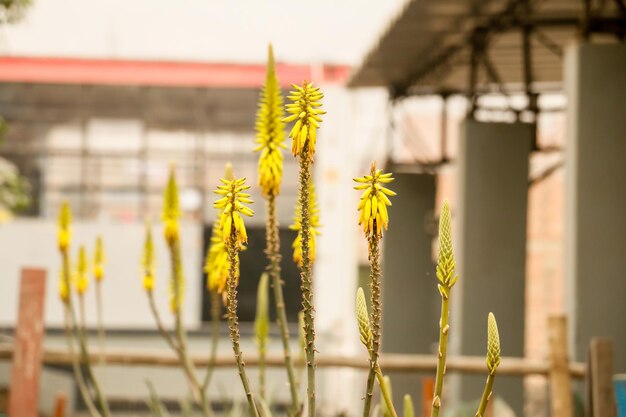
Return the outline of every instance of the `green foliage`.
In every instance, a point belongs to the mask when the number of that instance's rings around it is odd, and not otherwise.
[[[31,0],[0,0],[0,23],[14,23],[18,21],[24,17],[26,9],[27,9],[32,5],[33,1]]]
[[[19,173],[15,165],[5,159],[0,158],[0,209],[8,212],[15,213],[25,209],[30,203],[30,198],[29,194],[31,189],[29,182],[23,177]]]

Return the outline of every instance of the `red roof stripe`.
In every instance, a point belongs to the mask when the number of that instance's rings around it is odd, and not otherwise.
[[[0,57],[0,82],[10,82],[54,84],[123,85],[166,86],[177,87],[255,88],[261,87],[265,79],[265,65],[256,64],[147,61],[23,57]],[[313,79],[318,83],[327,83],[343,84],[347,81],[350,71],[349,66],[333,65],[313,66],[277,63],[277,72],[282,84],[300,83],[305,79]]]

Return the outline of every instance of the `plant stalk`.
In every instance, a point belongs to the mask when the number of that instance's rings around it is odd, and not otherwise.
[[[82,300],[82,296],[79,297],[81,306],[81,319],[83,322],[82,326],[78,324],[72,301],[71,290],[70,267],[69,256],[66,249],[62,253],[62,260],[64,268],[64,278],[68,291],[67,309],[69,314],[70,338],[74,333],[79,344],[80,354],[83,361],[87,372],[87,375],[93,386],[100,409],[104,417],[110,417],[109,407],[91,367],[86,340],[86,335],[84,330],[84,308]]]
[[[102,291],[102,280],[96,280],[96,299],[97,317],[98,335],[100,355],[99,360],[99,366],[104,369],[105,363],[105,332],[103,320],[103,314]]]
[[[378,362],[380,346],[381,332],[382,306],[380,261],[379,236],[373,231],[368,238],[369,247],[370,277],[372,310],[371,317],[372,339],[372,348],[370,352],[370,369],[368,375],[364,408],[363,417],[369,417],[373,392],[374,380],[379,367]],[[384,385],[380,382],[381,390]],[[373,230],[377,230],[375,224]]]
[[[240,348],[240,338],[239,325],[237,311],[237,284],[236,275],[238,267],[236,235],[233,228],[227,245],[229,264],[229,274],[227,284],[227,309],[230,333],[233,349],[235,355],[238,371],[248,401],[251,417],[260,417],[250,386]]]
[[[266,226],[267,244],[266,253],[270,263],[268,268],[272,282],[273,292],[276,306],[277,318],[278,327],[279,326],[285,360],[285,365],[287,373],[291,397],[291,414],[298,417],[302,412],[302,407],[300,404],[298,396],[298,386],[291,353],[289,332],[282,286],[280,260],[281,262],[279,230],[276,211],[276,195],[270,194],[267,199],[268,213],[268,217]]]
[[[182,279],[182,266],[179,240],[174,240],[170,245],[172,283],[173,287],[175,303],[174,315],[175,323],[175,333],[178,349],[177,349],[182,368],[187,377],[194,401],[199,404],[205,417],[212,417],[212,413],[209,406],[206,393],[202,388],[196,374],[195,369],[187,350],[187,337],[185,329],[182,322],[182,309],[180,303],[182,295],[178,292],[182,290],[180,283]]]
[[[71,359],[72,367],[77,383],[79,391],[92,417],[101,417],[100,413],[95,406],[92,398],[79,365],[78,358],[74,351],[73,336],[72,330],[73,326],[71,319],[72,314],[70,312],[71,305],[69,299],[65,306],[64,324],[68,349]]]
[[[485,386],[477,412],[475,417],[484,417],[487,406],[492,394],[492,391],[495,378],[495,374],[490,373],[487,378]]]
[[[384,382],[384,377],[380,367],[377,363],[376,375],[383,398],[388,409],[392,417],[397,417],[396,411],[392,401],[391,394],[387,388],[386,384]]]
[[[304,315],[306,351],[307,383],[308,417],[315,417],[316,411],[315,376],[315,341],[313,295],[312,274],[312,268],[310,254],[310,201],[309,194],[310,172],[310,162],[306,155],[308,155],[308,141],[302,151],[299,161],[299,175],[301,218],[302,257],[301,278],[302,302]]]
[[[443,386],[443,380],[445,375],[446,367],[447,344],[449,329],[449,297],[442,294],[442,301],[440,323],[440,329],[438,353],[438,360],[435,384],[435,388],[432,406],[431,417],[438,417],[440,411]]]
[[[207,389],[210,384],[215,366],[220,335],[221,302],[221,296],[216,292],[210,292],[211,300],[211,346],[209,363],[202,387],[203,391]]]

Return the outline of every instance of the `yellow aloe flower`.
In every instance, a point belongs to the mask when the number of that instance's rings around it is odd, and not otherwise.
[[[58,247],[61,252],[66,251],[69,247],[71,239],[71,223],[72,217],[70,207],[68,202],[63,202],[59,213],[58,222],[57,237]]]
[[[288,97],[293,102],[286,106],[286,109],[291,115],[283,119],[283,122],[289,122],[296,121],[288,136],[292,139],[292,152],[294,156],[299,156],[308,160],[312,160],[315,152],[317,130],[322,120],[320,116],[327,113],[319,108],[322,104],[321,101],[323,94],[318,87],[313,87],[313,83],[309,83],[305,80],[302,86],[292,84],[293,89]]]
[[[221,210],[220,221],[220,227],[222,231],[222,240],[226,245],[233,233],[235,236],[235,243],[240,244],[247,243],[247,234],[241,213],[251,218],[255,212],[243,204],[249,204],[254,202],[249,198],[250,194],[242,192],[251,187],[245,185],[245,178],[231,180],[221,179],[222,184],[213,192],[224,197],[214,202],[214,207]]]
[[[315,188],[312,181],[309,182],[309,219],[310,217],[309,230],[310,239],[309,248],[309,255],[311,262],[314,262],[316,255],[316,236],[320,234],[319,229],[321,226],[320,222],[319,209],[316,196]],[[301,204],[300,206],[299,198],[295,208],[295,213],[293,218],[294,222],[293,224],[289,226],[290,229],[298,232],[296,237],[292,245],[293,251],[293,261],[300,267],[302,267],[302,235],[300,231],[301,229]]]
[[[175,175],[174,165],[172,164],[170,168],[170,173],[168,182],[164,194],[164,203],[162,217],[164,224],[164,235],[166,240],[170,245],[179,240],[179,220],[180,216],[179,201],[178,188]]]
[[[64,266],[62,266],[60,270],[59,277],[59,281],[58,286],[59,296],[63,303],[67,303],[69,300],[70,293],[70,289],[67,282],[65,277],[66,273]]]
[[[276,74],[272,47],[270,44],[268,52],[268,59],[266,81],[262,91],[257,114],[256,127],[257,134],[255,152],[261,152],[258,165],[259,173],[259,184],[265,196],[279,194],[283,168],[283,157],[281,149],[286,149],[284,142],[284,124],[282,120],[284,115],[282,94]]]
[[[143,284],[144,290],[150,292],[154,289],[155,275],[155,264],[154,245],[152,237],[151,226],[150,221],[146,221],[146,230],[145,237],[142,260],[141,261],[141,265],[143,272]]]
[[[82,296],[86,291],[89,285],[87,257],[85,248],[82,244],[79,249],[78,260],[75,280],[76,284],[76,290],[78,294]]]
[[[207,252],[204,269],[207,275],[207,289],[212,292],[223,294],[226,286],[230,264],[228,260],[228,254],[227,249],[222,237],[222,233],[217,222],[213,226],[209,249]]]
[[[96,281],[101,281],[104,277],[104,267],[105,257],[102,237],[98,236],[96,240],[96,244],[95,248],[94,259],[93,273]]]
[[[381,169],[376,168],[375,161],[371,166],[370,175],[358,178],[353,178],[355,182],[360,183],[354,189],[364,191],[360,198],[358,209],[360,213],[359,223],[363,228],[366,235],[370,236],[375,233],[378,237],[382,235],[383,229],[387,230],[389,221],[387,207],[392,205],[387,196],[394,196],[397,194],[381,185],[388,183],[394,180],[391,173],[383,173]]]

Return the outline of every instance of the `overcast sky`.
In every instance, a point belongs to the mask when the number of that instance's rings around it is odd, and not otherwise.
[[[20,23],[0,29],[0,47],[4,55],[26,56],[83,57],[226,62],[265,62],[266,43],[273,42],[279,60],[296,63],[337,63],[357,65],[399,11],[406,0],[322,0],[310,1],[288,0],[34,0],[34,5]]]

